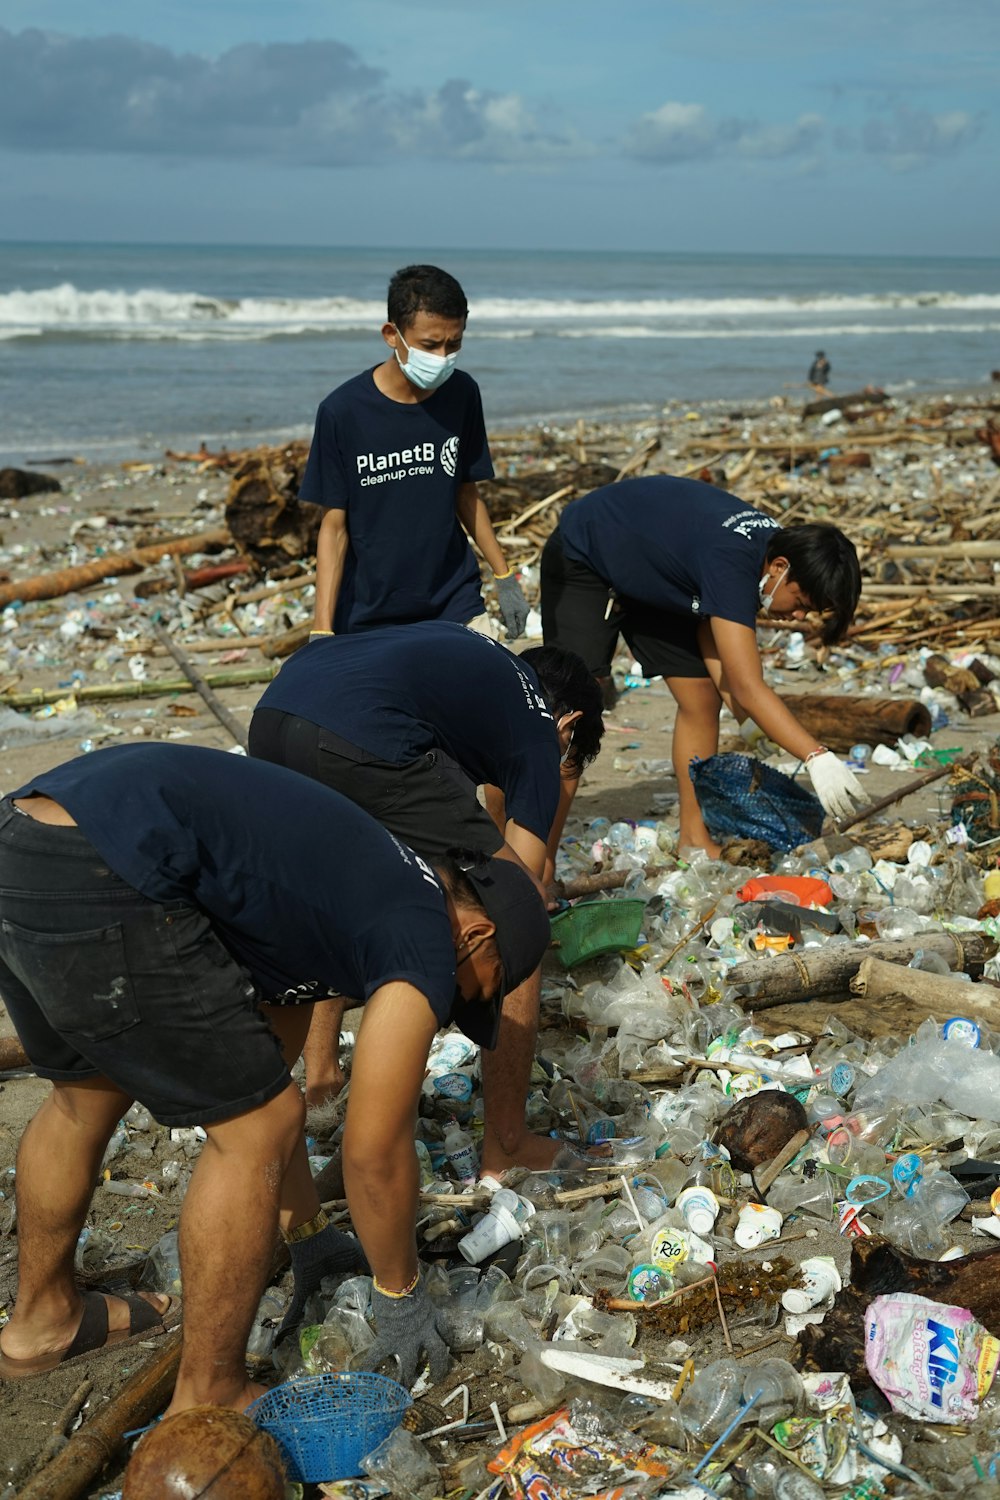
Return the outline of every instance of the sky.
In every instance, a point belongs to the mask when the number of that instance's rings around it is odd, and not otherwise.
[[[130,0],[4,0],[0,17],[0,239],[367,246],[397,243],[476,248],[946,255],[995,255],[999,244],[1000,4],[993,0],[555,0]]]

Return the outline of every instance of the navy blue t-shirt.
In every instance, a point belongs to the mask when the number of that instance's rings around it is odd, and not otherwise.
[[[504,792],[506,815],[545,840],[558,805],[560,751],[554,722],[532,668],[499,644],[453,623],[436,621],[316,640],[287,659],[257,706],[292,713],[331,732],[379,760],[405,765],[435,747],[450,755],[476,784],[494,784]]]
[[[726,492],[698,481],[662,476],[647,476],[605,486],[567,505],[558,526],[566,555],[589,566],[620,595],[672,613],[721,618],[754,628],[759,604],[758,587],[768,543],[779,523]]]
[[[399,403],[380,393],[369,369],[334,390],[319,407],[311,449],[299,496],[328,509],[345,510],[349,544],[334,620],[335,631],[344,632],[425,619],[445,619],[466,623],[484,610],[478,564],[455,512],[460,485],[494,476],[478,387],[467,373],[457,369],[439,389],[417,403]]]
[[[47,795],[64,807],[113,872],[153,901],[185,900],[202,910],[231,954],[251,972],[264,1000],[297,990],[304,996],[338,992],[365,999],[390,980],[408,981],[426,997],[440,1026],[449,1024],[455,993],[455,952],[442,889],[433,871],[361,809],[329,788],[285,768],[212,749],[152,743],[108,748],[71,761],[29,781],[12,796]]]

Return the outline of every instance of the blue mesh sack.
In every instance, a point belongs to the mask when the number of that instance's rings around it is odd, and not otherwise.
[[[819,836],[825,815],[822,805],[815,795],[781,772],[746,754],[729,753],[690,761],[690,774],[705,822],[713,839],[745,838],[761,840],[778,851],[786,851]]]

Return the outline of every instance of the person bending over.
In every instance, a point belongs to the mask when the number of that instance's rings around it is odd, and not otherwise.
[[[414,1235],[419,1176],[413,1136],[429,1048],[437,1029],[454,1021],[483,1047],[494,1045],[504,996],[536,968],[550,936],[546,913],[530,878],[513,862],[442,854],[435,870],[345,797],[281,767],[204,748],[148,744],[104,749],[40,775],[0,802],[0,994],[36,1072],[53,1087],[21,1138],[17,1164],[19,1279],[16,1306],[0,1334],[0,1377],[23,1378],[136,1333],[148,1337],[177,1316],[170,1299],[81,1293],[73,1279],[74,1253],[108,1141],[122,1115],[137,1098],[167,1127],[202,1125],[208,1137],[191,1176],[179,1221],[184,1313],[182,1355],[170,1413],[205,1404],[243,1409],[260,1391],[248,1383],[244,1351],[281,1229],[290,1247],[295,1291],[281,1331],[296,1325],[323,1275],[371,1266],[377,1342],[367,1355],[373,1366],[395,1353],[407,1384],[424,1353],[437,1380],[448,1360],[419,1272]],[[360,1244],[326,1222],[310,1172],[303,1133],[304,1103],[288,1069],[299,1054],[316,994],[346,990],[363,1002],[343,1144],[345,1191]]]
[[[320,405],[300,497],[324,508],[318,539],[314,634],[344,633],[427,619],[453,620],[492,635],[493,627],[482,600],[479,567],[465,534],[472,539],[493,571],[498,605],[508,638],[521,636],[529,612],[515,574],[507,565],[476,482],[493,476],[479,390],[471,376],[455,368],[467,321],[467,298],[456,279],[435,266],[413,265],[397,271],[389,283],[387,320],[380,331],[391,353],[385,361],[338,386]]]
[[[520,861],[538,880],[547,875],[579,774],[598,754],[603,728],[600,692],[584,662],[571,652],[540,646],[515,655],[493,641],[442,621],[317,640],[290,657],[257,704],[249,730],[249,753],[314,777],[351,798],[429,861],[456,845]],[[496,1055],[482,1059],[487,1126],[482,1163],[492,1173],[514,1164],[540,1165],[552,1157],[554,1144],[525,1131],[524,1112],[538,1020],[539,982],[537,974],[508,999]],[[306,1051],[308,1098],[317,1103],[343,1085],[336,1044],[346,1000],[341,997],[317,1010]],[[479,785],[495,788],[495,821],[476,798]]]
[[[829,644],[842,638],[852,620],[861,591],[860,568],[853,543],[833,525],[809,524],[781,528],[773,519],[720,489],[693,480],[651,475],[607,486],[567,505],[543,552],[540,574],[544,641],[578,652],[601,683],[611,684],[611,663],[621,634],[647,676],[662,676],[678,704],[672,747],[680,801],[679,846],[701,848],[714,857],[721,851],[704,824],[688,769],[692,757],[705,758],[717,752],[720,710],[724,701],[748,733],[754,724],[775,743],[804,762],[826,813],[843,818],[867,799],[854,775],[807,731],[765,681],[754,631],[758,613],[781,619],[803,619],[812,611],[824,612],[823,639]]]

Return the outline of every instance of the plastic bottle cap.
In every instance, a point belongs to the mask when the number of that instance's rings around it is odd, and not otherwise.
[[[795,1288],[790,1288],[782,1294],[781,1302],[786,1311],[796,1314],[801,1314],[810,1310],[814,1305],[814,1298],[805,1289]]]
[[[970,1018],[962,1017],[953,1017],[946,1022],[943,1027],[943,1037],[947,1040],[951,1040],[966,1044],[971,1050],[980,1047],[981,1033],[979,1026]]]

